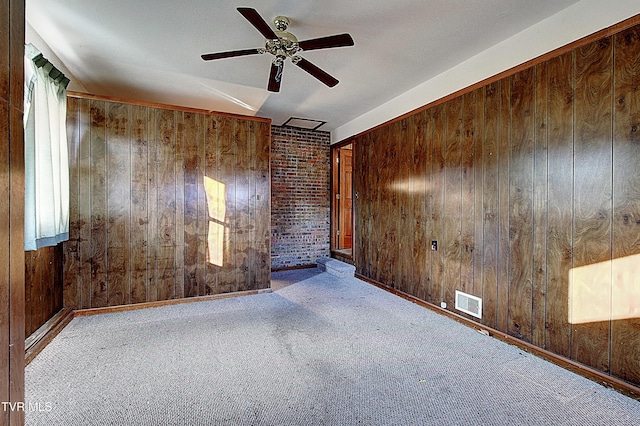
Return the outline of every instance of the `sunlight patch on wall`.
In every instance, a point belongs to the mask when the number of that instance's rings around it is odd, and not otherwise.
[[[204,177],[204,187],[206,195],[209,217],[209,222],[207,240],[207,261],[217,266],[223,266],[224,260],[223,248],[225,227],[224,225],[226,209],[225,198],[225,184],[205,176]]]
[[[411,177],[404,179],[395,180],[389,184],[389,189],[393,191],[405,193],[427,194],[429,192],[430,186],[427,181],[427,177],[421,176],[416,177]]]
[[[224,234],[224,226],[213,221],[209,221],[207,240],[207,261],[212,264],[218,266],[223,266],[224,262],[223,248]]]
[[[569,321],[571,324],[640,318],[640,254],[634,255],[589,265],[573,268],[569,272]]]

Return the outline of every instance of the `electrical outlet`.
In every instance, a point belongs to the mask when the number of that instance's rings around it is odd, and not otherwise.
[[[438,247],[438,243],[437,240],[432,240],[431,243],[431,250],[436,251],[437,251]]]
[[[447,303],[443,301],[443,302],[440,303],[441,308],[446,309],[447,307]]]

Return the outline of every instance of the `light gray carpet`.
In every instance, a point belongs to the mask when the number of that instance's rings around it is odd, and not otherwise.
[[[639,425],[640,403],[460,324],[354,278],[340,279],[316,269],[273,273],[274,293],[87,317],[75,318],[26,368],[26,403],[42,409],[26,412],[27,425],[483,425]]]

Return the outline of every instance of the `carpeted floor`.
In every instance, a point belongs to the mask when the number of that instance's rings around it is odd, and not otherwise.
[[[340,279],[316,269],[273,273],[273,293],[78,318],[74,319],[26,368],[27,425],[469,425],[640,425],[640,403],[419,306],[356,279]]]

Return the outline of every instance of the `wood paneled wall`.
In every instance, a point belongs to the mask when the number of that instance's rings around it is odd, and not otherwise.
[[[24,410],[19,408],[16,404],[24,401],[25,330],[24,279],[25,268],[24,241],[24,152],[22,119],[23,115],[23,91],[24,71],[23,66],[24,44],[25,0],[0,0],[0,192],[3,196],[3,200],[0,204],[0,401],[13,403],[0,409],[0,425],[20,425],[24,423]]]
[[[360,195],[355,202],[356,219],[355,262],[359,274],[438,305],[443,301],[454,312],[454,290],[460,290],[483,298],[482,324],[639,386],[640,381],[640,132],[640,27],[635,27],[568,52],[356,137],[354,189]],[[430,241],[438,240],[438,251],[431,251]]]
[[[64,244],[64,306],[72,308],[88,308],[121,305],[266,288],[270,287],[270,121],[151,107],[102,100],[70,97],[68,101],[68,135],[70,146],[70,176],[71,194],[70,240]]]
[[[63,308],[63,260],[62,243],[55,246],[42,248],[35,251],[25,251],[25,337],[29,336]]]

